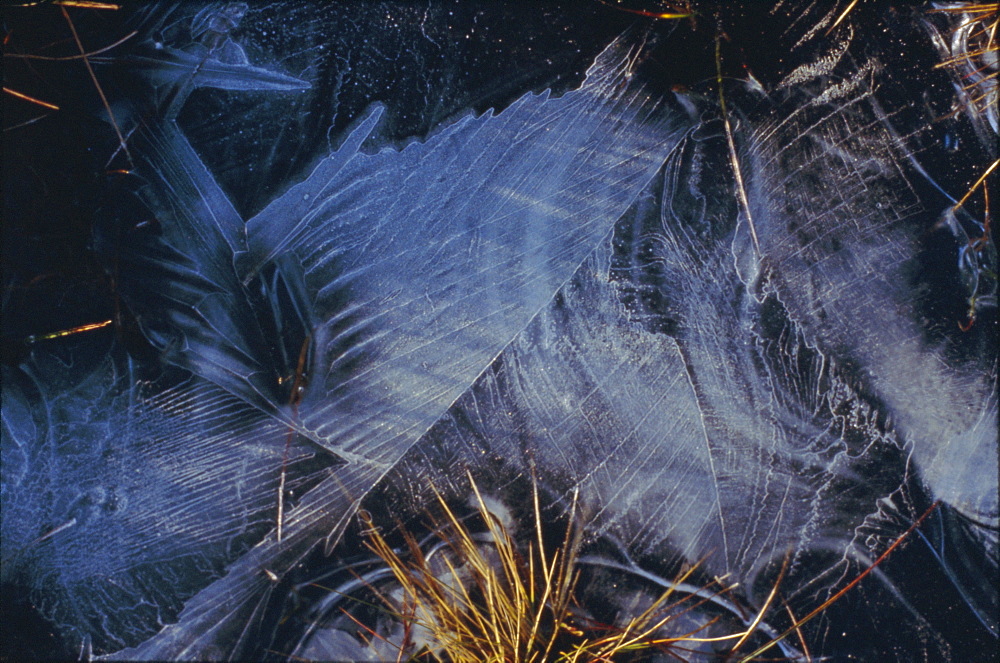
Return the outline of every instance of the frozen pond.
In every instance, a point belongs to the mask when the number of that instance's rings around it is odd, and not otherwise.
[[[5,192],[2,532],[4,610],[39,628],[4,644],[4,655],[91,656],[113,659],[380,658],[343,617],[344,602],[314,588],[321,581],[352,588],[351,564],[384,581],[359,539],[358,510],[387,531],[418,524],[437,499],[467,509],[476,486],[514,530],[527,527],[535,490],[544,522],[580,521],[581,592],[623,615],[695,564],[689,591],[722,576],[739,586],[688,617],[747,626],[777,584],[783,606],[764,613],[760,645],[877,562],[864,580],[774,654],[795,660],[977,660],[998,645],[997,264],[985,192],[996,184],[996,112],[968,95],[960,65],[934,67],[978,39],[962,27],[971,15],[925,7],[864,7],[837,20],[847,5],[808,9],[692,6],[696,19],[656,19],[637,4],[384,3],[148,6],[116,12],[68,12],[87,48],[126,40],[87,59],[105,100],[78,61],[5,61],[11,87],[47,81],[61,109],[5,118]],[[39,30],[20,52],[67,55],[44,40],[68,25],[50,6],[11,10],[11,23]],[[996,95],[994,50],[993,77],[976,78],[977,94]]]

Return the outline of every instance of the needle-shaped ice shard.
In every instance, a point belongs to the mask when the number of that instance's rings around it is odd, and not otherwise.
[[[224,62],[201,54],[191,53],[168,47],[162,47],[155,52],[155,57],[138,54],[114,60],[143,73],[149,80],[158,85],[169,85],[186,79],[192,87],[208,87],[231,90],[295,90],[307,88],[309,84],[300,79],[272,70],[243,63]],[[111,58],[95,59],[97,64],[111,62]]]
[[[312,356],[308,370],[309,384],[297,408],[303,428],[339,452],[381,463],[393,463],[407,446],[427,429],[555,292],[607,232],[662,161],[674,141],[662,107],[628,85],[631,55],[617,45],[603,55],[580,89],[553,100],[546,94],[525,96],[500,114],[463,118],[422,143],[368,155],[357,149],[378,120],[379,110],[367,115],[340,150],[320,165],[306,181],[288,191],[247,224],[253,267],[244,282],[277,257],[301,273],[310,305]]]

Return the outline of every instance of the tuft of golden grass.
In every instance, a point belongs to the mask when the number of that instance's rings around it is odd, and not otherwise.
[[[367,534],[366,546],[390,569],[399,589],[391,592],[371,587],[392,615],[403,624],[403,642],[388,643],[398,652],[397,660],[425,660],[455,663],[538,663],[552,661],[563,663],[628,660],[654,653],[690,660],[691,647],[707,643],[723,643],[734,653],[754,635],[777,594],[777,583],[761,610],[745,629],[714,638],[699,635],[717,621],[713,619],[685,633],[664,637],[663,632],[670,622],[731,590],[735,585],[693,592],[685,582],[697,568],[697,564],[686,571],[650,606],[623,625],[611,626],[589,620],[576,600],[582,530],[575,519],[575,500],[559,546],[546,546],[537,488],[533,490],[534,530],[528,542],[519,543],[500,519],[490,511],[476,484],[472,482],[478,514],[486,525],[486,532],[473,534],[435,489],[435,495],[443,517],[435,524],[444,544],[426,553],[414,536],[404,531],[405,544],[400,552],[391,547],[366,513],[361,515]],[[373,627],[355,620],[364,635],[385,640]]]
[[[952,70],[961,82],[961,91],[967,95],[967,105],[971,111],[981,116],[990,116],[995,130],[998,101],[998,40],[1000,29],[1000,3],[960,2],[933,9],[932,12],[959,15],[959,20],[953,31],[950,47],[950,56],[935,66]]]
[[[572,561],[579,544],[571,528],[567,528],[562,547],[547,552],[539,526],[538,538],[530,543],[526,553],[522,554],[507,529],[489,510],[479,491],[475,489],[479,512],[486,524],[489,542],[482,541],[468,530],[436,490],[437,500],[445,515],[443,531],[445,544],[435,559],[425,554],[411,534],[406,537],[407,558],[403,558],[390,547],[375,527],[368,523],[369,548],[389,566],[402,589],[399,605],[387,597],[382,597],[391,608],[398,610],[400,619],[410,625],[411,642],[403,645],[422,644],[432,658],[456,663],[496,661],[546,661],[562,632],[569,628],[570,596],[575,582]],[[431,635],[425,643],[413,643],[412,634],[418,627]],[[536,493],[534,501],[537,521],[538,502]]]

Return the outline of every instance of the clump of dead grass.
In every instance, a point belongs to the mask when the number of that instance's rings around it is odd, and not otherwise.
[[[534,530],[526,542],[519,542],[489,506],[473,481],[476,513],[485,524],[485,532],[473,533],[436,490],[437,505],[443,515],[435,525],[443,544],[427,550],[412,534],[404,532],[405,543],[399,550],[392,547],[366,514],[361,515],[369,548],[391,570],[397,589],[371,588],[404,628],[401,642],[388,643],[398,652],[397,660],[423,660],[453,663],[536,663],[552,661],[563,663],[646,660],[655,654],[690,661],[693,648],[706,642],[719,643],[738,659],[737,650],[749,642],[777,594],[777,584],[764,606],[744,629],[722,636],[706,637],[705,630],[717,620],[711,618],[688,632],[678,633],[671,620],[697,609],[736,586],[722,585],[692,592],[686,582],[698,565],[690,567],[645,610],[620,625],[597,624],[576,601],[582,529],[574,518],[575,499],[559,546],[547,545],[537,488],[533,492]],[[356,621],[362,637],[386,639],[375,628]]]

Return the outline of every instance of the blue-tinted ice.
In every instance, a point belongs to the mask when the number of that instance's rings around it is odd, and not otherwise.
[[[249,656],[274,581],[318,546],[333,545],[360,500],[404,494],[400,509],[416,508],[432,482],[461,499],[467,468],[502,500],[508,479],[535,471],[543,488],[557,498],[578,488],[591,535],[617,539],[637,560],[682,557],[742,583],[748,603],[759,603],[786,554],[792,563],[787,593],[797,612],[815,606],[843,576],[875,559],[933,499],[944,502],[936,531],[920,535],[942,578],[980,629],[997,637],[997,414],[995,338],[961,357],[924,333],[913,279],[921,220],[938,218],[949,202],[924,195],[914,154],[875,98],[872,63],[844,61],[796,72],[769,94],[747,85],[733,90],[734,156],[713,96],[654,97],[631,77],[643,45],[634,33],[621,37],[599,57],[580,88],[562,95],[527,94],[499,113],[463,117],[402,148],[370,147],[383,110],[373,106],[304,179],[245,222],[173,120],[189,94],[202,85],[233,90],[294,90],[306,82],[251,63],[229,33],[246,9],[236,4],[194,18],[185,44],[149,46],[124,61],[155,90],[128,145],[146,184],[139,196],[159,225],[121,250],[121,291],[167,368],[144,366],[115,346],[97,363],[39,351],[21,368],[4,368],[3,451],[3,578],[31,589],[41,611],[67,639],[125,659]],[[899,579],[887,572],[880,580],[924,636],[927,656],[948,659],[955,645],[923,605],[908,603]],[[280,542],[276,530],[278,482],[287,478]]]
[[[176,618],[181,605],[227,569],[235,588],[198,595],[186,609],[216,625],[241,602],[252,608],[269,583],[261,568],[285,568],[350,515],[351,508],[460,395],[569,278],[649,181],[679,136],[681,121],[627,80],[635,53],[622,43],[605,53],[581,88],[554,100],[547,94],[527,95],[500,114],[462,118],[422,143],[367,154],[360,149],[381,115],[375,108],[312,174],[245,225],[173,121],[176,98],[199,86],[216,84],[204,71],[228,72],[210,53],[186,75],[160,80],[182,57],[172,49],[153,70],[153,84],[175,86],[156,110],[161,120],[143,122],[129,141],[137,166],[148,182],[140,197],[158,220],[158,232],[137,237],[120,252],[121,288],[148,337],[170,364],[190,376],[163,393],[145,397],[138,376],[128,371],[109,383],[110,364],[61,394],[43,390],[30,396],[11,388],[5,414],[4,573],[18,574],[46,599],[42,610],[63,629],[104,652],[139,643]],[[298,488],[325,478],[284,515],[282,542],[272,534],[248,556],[244,550],[264,538],[260,518],[276,509],[278,477],[285,469]],[[164,633],[153,656],[205,655],[186,627]],[[250,67],[236,62],[227,75],[244,81]],[[95,430],[66,449],[69,430]],[[79,509],[99,510],[109,502],[99,519],[76,515]],[[107,549],[122,550],[122,559],[106,556]]]

